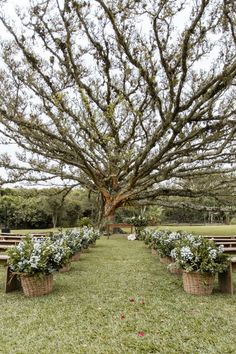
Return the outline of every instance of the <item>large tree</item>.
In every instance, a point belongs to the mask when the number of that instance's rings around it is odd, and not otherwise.
[[[4,62],[0,74],[0,131],[25,151],[17,157],[21,160],[17,164],[4,154],[1,165],[9,171],[8,181],[46,179],[57,177],[85,187],[101,196],[103,216],[110,218],[116,209],[128,202],[144,203],[166,195],[195,196],[196,192],[189,189],[173,187],[173,182],[193,176],[233,171],[235,161],[236,121],[235,117],[236,37],[236,3],[232,0],[195,0],[190,2],[177,0],[95,0],[91,1],[71,0],[30,0],[28,10],[18,10],[19,19],[14,26],[7,15],[1,12],[0,18],[12,39],[2,41],[2,57]],[[203,188],[197,195],[211,193]],[[0,0],[3,9],[8,0]]]

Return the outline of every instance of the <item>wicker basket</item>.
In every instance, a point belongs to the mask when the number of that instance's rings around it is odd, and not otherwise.
[[[32,276],[22,275],[20,276],[21,280],[21,284],[23,289],[24,295],[28,297],[35,297],[44,295],[48,294],[52,291],[53,285],[53,274],[48,274],[50,275],[43,275],[37,276],[39,275]]]
[[[63,273],[66,272],[70,271],[71,267],[71,263],[69,261],[68,263],[63,266],[63,267],[59,269],[59,272]]]
[[[167,256],[165,257],[160,257],[160,262],[163,264],[171,264],[173,261],[171,257]]]
[[[203,274],[196,272],[189,272],[183,271],[183,285],[185,292],[195,295],[209,295],[212,293],[214,285],[215,274],[211,274],[205,273],[207,274]]]
[[[81,254],[81,252],[77,252],[71,257],[71,261],[76,261],[80,260]]]
[[[177,268],[173,263],[168,266],[168,270],[169,270],[171,274],[180,275],[182,275],[182,271],[183,272],[181,268]]]

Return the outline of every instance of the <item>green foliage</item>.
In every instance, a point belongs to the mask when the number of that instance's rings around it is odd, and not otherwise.
[[[144,227],[148,225],[148,221],[146,217],[141,215],[137,215],[139,216],[133,216],[130,220],[131,223],[136,227]]]
[[[29,237],[22,241],[16,246],[11,248],[7,252],[9,258],[8,263],[12,271],[19,273],[24,273],[29,275],[38,274],[49,274],[59,269],[68,262],[71,252],[69,248],[63,240],[59,238],[54,241],[48,238],[35,239]]]
[[[137,215],[130,218],[130,223],[134,225],[135,226],[135,230],[136,240],[142,240],[142,232],[145,227],[148,223],[148,221],[146,217],[142,215]]]
[[[144,242],[151,248],[155,250],[157,250],[161,257],[164,257],[171,256],[171,251],[175,248],[177,240],[179,240],[183,238],[188,233],[182,232],[175,232],[167,230],[163,231],[159,230],[160,231],[146,231],[144,235]]]
[[[223,253],[224,246],[217,246],[214,242],[200,236],[186,235],[183,238],[176,242],[175,247],[171,252],[171,256],[175,261],[177,266],[189,272],[196,271],[202,273],[213,273],[222,272],[226,270],[228,266],[228,256]]]
[[[80,227],[88,226],[92,226],[92,223],[90,218],[88,217],[84,217],[80,218],[77,222],[77,226]]]
[[[176,266],[182,268],[187,271],[198,271],[202,273],[206,272],[215,273],[224,271],[228,265],[228,256],[223,253],[223,246],[218,246],[212,241],[210,241],[204,237],[190,234],[184,231],[175,232],[166,230],[164,231],[158,230],[160,231],[146,231],[144,234],[144,242],[151,248],[157,250],[161,257],[171,256],[175,261]]]
[[[141,231],[140,235],[141,241],[142,239],[147,246],[148,244],[148,247],[151,247],[151,243],[153,238],[154,232],[154,231],[147,228],[145,228]]]
[[[153,225],[160,224],[163,218],[164,210],[164,208],[159,206],[149,206],[146,212],[145,213],[146,218],[148,219],[148,223]]]
[[[115,217],[115,222],[117,223],[121,223],[130,222],[130,220],[136,210],[134,207],[121,207],[116,210]]]
[[[57,242],[58,240],[62,240],[63,244],[70,249],[70,256],[75,254],[77,252],[81,251],[82,247],[82,238],[80,233],[73,230],[68,230],[64,232],[62,232],[62,231],[55,235],[52,235],[51,238],[54,242]]]
[[[24,273],[32,275],[35,274],[49,274],[59,269],[68,262],[71,256],[83,248],[87,248],[99,238],[99,232],[91,228],[83,227],[85,228],[74,230],[69,230],[55,234],[49,237],[35,238],[27,237],[16,246],[9,249],[8,251],[9,259],[8,263],[12,271],[19,273]]]
[[[45,228],[53,226],[51,225],[57,226],[72,227],[77,225],[77,220],[84,216],[88,216],[93,219],[96,220],[95,202],[93,198],[89,201],[88,200],[87,192],[83,190],[76,190],[69,193],[65,196],[63,190],[59,188],[41,189],[27,189],[22,188],[18,189],[5,189],[1,191],[2,195],[0,198],[0,226],[8,226],[11,228]]]
[[[59,241],[60,239],[62,243],[68,247],[69,247],[71,255],[75,254],[76,252],[81,251],[82,248],[88,248],[90,244],[92,244],[96,242],[96,240],[100,238],[100,235],[98,231],[90,227],[82,227],[84,228],[70,230],[66,230],[65,232],[62,231],[57,234],[54,235],[50,238],[55,242]]]

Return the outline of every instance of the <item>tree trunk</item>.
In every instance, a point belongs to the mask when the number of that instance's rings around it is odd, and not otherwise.
[[[52,217],[53,228],[56,228],[57,227],[58,215],[57,214],[53,214]]]
[[[115,213],[116,209],[117,209],[123,205],[128,196],[128,194],[124,194],[118,195],[120,194],[114,195],[110,195],[108,192],[103,190],[101,193],[101,201],[100,206],[101,204],[100,217],[100,225],[99,229],[104,232],[104,231],[110,233],[108,232],[109,230],[111,234],[113,230],[113,229],[108,230],[108,225],[110,224],[114,224],[115,218]]]

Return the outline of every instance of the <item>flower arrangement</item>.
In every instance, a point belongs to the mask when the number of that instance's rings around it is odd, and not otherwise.
[[[97,241],[96,240],[100,238],[100,234],[98,230],[97,230],[92,227],[83,227],[81,230],[81,231],[83,235],[83,237],[89,238],[88,239],[88,244],[93,244]]]
[[[164,232],[159,232],[159,236],[156,240],[158,250],[161,257],[170,257],[171,255],[171,251],[172,251],[174,247],[175,249],[176,241],[182,238],[182,234],[177,232],[163,231]]]
[[[91,244],[95,243],[98,238],[99,240],[100,235],[98,230],[96,230],[91,227],[84,227],[78,229],[68,230],[64,232],[61,231],[60,233],[52,236],[51,238],[54,242],[58,240],[58,239],[63,240],[63,243],[70,248],[72,256],[74,253],[79,252],[84,248],[88,248],[90,244]]]
[[[140,235],[141,233],[141,238],[148,247],[152,247],[150,246],[153,236],[153,231],[148,229],[149,228],[145,228],[141,231]]]
[[[31,275],[40,274],[50,274],[61,268],[68,260],[71,254],[70,249],[64,244],[62,240],[58,239],[58,241],[53,242],[50,238],[34,239],[29,237],[23,240],[16,246],[9,249],[7,253],[9,257],[8,263],[12,272],[23,274]]]
[[[68,263],[72,255],[84,248],[88,248],[89,244],[95,241],[99,236],[99,232],[91,228],[84,227],[86,228],[76,230],[66,231],[65,233],[61,232],[58,234],[50,237],[34,238],[27,237],[16,246],[9,249],[8,252],[9,259],[8,261],[11,271],[19,273],[25,273],[29,275],[38,274],[49,274],[58,270]]]
[[[142,236],[142,232],[145,227],[147,226],[148,222],[147,218],[145,216],[139,215],[137,216],[133,216],[130,220],[130,221],[135,227],[135,232],[137,241],[138,240],[143,240]]]
[[[132,224],[136,227],[143,227],[147,226],[148,222],[147,218],[145,216],[139,215],[137,216],[133,216],[130,220]]]
[[[158,230],[156,231],[151,231],[145,232],[145,238],[144,242],[151,248],[155,250],[157,250],[161,257],[170,257],[172,249],[175,248],[176,241],[179,240],[184,237],[185,233],[181,232],[172,232],[167,230],[163,231],[162,230]]]
[[[73,238],[79,240],[80,244],[80,249],[87,249],[89,246],[90,245],[95,243],[97,239],[101,238],[100,237],[100,234],[98,230],[94,229],[93,227],[89,227],[85,226],[85,227],[78,229],[77,229],[70,231],[70,236],[73,240]]]
[[[209,273],[214,274],[218,272],[222,272],[227,269],[228,263],[228,257],[223,252],[224,248],[222,245],[218,246],[212,241],[200,236],[186,235],[181,240],[177,241],[176,246],[171,252],[171,256],[175,261],[176,265],[186,271],[190,272]]]
[[[59,235],[53,237],[54,241],[61,240],[60,242],[61,242],[69,248],[70,250],[71,255],[73,255],[78,252],[81,251],[82,246],[81,237],[80,233],[74,230],[68,230],[64,233],[60,233]]]

